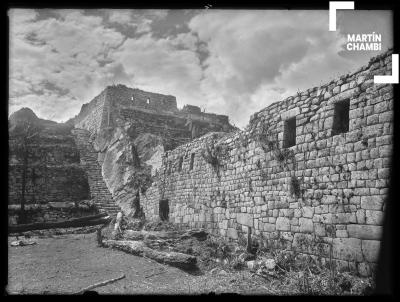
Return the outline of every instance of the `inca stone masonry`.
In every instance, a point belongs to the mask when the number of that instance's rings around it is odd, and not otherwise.
[[[228,240],[244,241],[251,227],[252,238],[268,248],[289,250],[298,253],[299,257],[310,257],[324,265],[332,257],[338,268],[369,275],[374,271],[378,256],[386,197],[388,193],[391,162],[393,123],[393,90],[390,84],[374,84],[373,75],[391,75],[391,50],[370,60],[368,65],[319,87],[312,88],[269,106],[253,115],[244,131],[238,130],[229,123],[227,116],[201,112],[199,107],[188,105],[178,110],[175,97],[133,89],[122,85],[110,86],[88,104],[83,105],[80,113],[67,123],[75,127],[66,137],[64,153],[52,152],[53,143],[45,147],[56,156],[64,156],[78,172],[65,176],[54,167],[48,183],[57,182],[48,192],[32,190],[29,196],[40,202],[56,201],[60,197],[95,200],[98,207],[113,214],[120,209],[127,215],[139,216],[144,213],[146,220],[168,220],[182,227],[203,227],[213,234],[220,235]],[[12,202],[17,204],[19,172],[17,162],[10,173]],[[67,184],[72,175],[79,175],[79,182],[88,185],[71,195]]]
[[[211,133],[165,153],[162,165],[153,184],[141,198],[147,219],[157,219],[160,215],[177,224],[190,227],[203,227],[230,240],[245,239],[249,226],[261,244],[267,247],[295,251],[312,257],[323,264],[332,256],[339,268],[358,272],[363,275],[370,275],[375,267],[379,250],[386,196],[388,192],[391,161],[393,124],[393,95],[392,86],[388,84],[374,84],[373,75],[391,75],[391,51],[371,60],[367,66],[320,87],[315,87],[271,105],[252,116],[246,130],[229,134]]]

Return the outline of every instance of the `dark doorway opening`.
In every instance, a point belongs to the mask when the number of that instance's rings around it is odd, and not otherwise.
[[[350,100],[347,100],[336,103],[334,107],[334,118],[333,122],[332,135],[336,135],[342,133],[348,132],[349,128],[349,116]]]
[[[293,146],[296,144],[296,118],[294,117],[285,121],[284,128],[284,138],[283,147],[286,148]]]
[[[159,216],[162,221],[168,221],[169,217],[169,200],[167,199],[161,199],[159,202]]]

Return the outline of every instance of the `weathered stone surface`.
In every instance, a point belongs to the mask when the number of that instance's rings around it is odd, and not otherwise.
[[[379,195],[375,196],[362,196],[361,199],[361,207],[362,209],[371,210],[382,210],[383,204],[383,200],[381,196]]]
[[[384,213],[381,211],[367,210],[365,211],[366,215],[366,223],[369,224],[378,225],[382,225],[383,223]]]
[[[224,229],[225,225],[221,223],[220,217],[229,209],[228,228],[235,227],[239,237],[245,238],[248,226],[254,222],[254,236],[261,236],[267,245],[274,248],[300,250],[312,254],[317,254],[314,237],[327,242],[336,236],[337,252],[344,267],[356,269],[354,260],[345,260],[351,257],[363,262],[358,240],[379,240],[381,228],[374,225],[381,223],[381,205],[387,193],[392,139],[392,124],[383,121],[390,118],[392,97],[390,85],[375,86],[369,76],[372,63],[348,78],[344,77],[319,88],[302,92],[281,102],[275,103],[253,115],[246,130],[227,135],[209,134],[178,147],[164,157],[158,180],[145,195],[150,195],[146,217],[154,217],[160,196],[160,185],[165,181],[164,196],[168,196],[175,205],[171,215],[178,218],[173,220],[180,222],[185,217],[197,217],[195,213],[213,213],[207,221],[212,228]],[[337,112],[334,107],[349,99],[349,130],[342,133],[335,133]],[[195,157],[193,169],[185,168],[179,173],[163,174],[170,165],[176,165],[181,157],[189,161],[192,153]],[[295,116],[295,145],[285,149],[287,121]],[[221,168],[213,167],[210,160],[201,155],[204,151],[214,146],[222,150],[217,157]],[[378,89],[388,90],[386,100],[379,94]],[[194,225],[193,219],[185,218],[186,225]],[[390,53],[385,53],[384,57],[390,60]],[[381,102],[388,103],[376,107]]]
[[[24,108],[10,115],[9,144],[8,192],[8,204],[19,204],[22,191],[23,158],[22,145],[23,140],[18,127],[28,120],[32,122],[31,128],[34,133],[29,134],[34,136],[27,141],[26,147],[28,156],[26,167],[25,190],[25,203],[30,204],[56,202],[70,202],[90,199],[90,192],[87,175],[85,169],[80,164],[80,160],[79,151],[76,145],[71,132],[72,126],[44,120],[40,119],[28,108]]]
[[[357,225],[353,224],[347,226],[347,230],[350,237],[362,239],[365,239],[380,240],[382,235],[382,226],[368,225]]]
[[[302,209],[303,217],[308,218],[312,218],[314,213],[314,209],[315,208],[311,207],[305,206],[307,207],[302,207]]]
[[[305,233],[312,233],[314,232],[314,228],[312,219],[306,218],[299,218],[300,230],[300,232]]]
[[[286,231],[290,231],[290,220],[288,218],[284,217],[278,217],[276,221],[276,230]]]
[[[360,250],[360,240],[380,240],[381,226],[381,201],[386,197],[390,174],[390,157],[392,153],[392,132],[393,93],[391,85],[374,85],[371,77],[377,65],[384,64],[383,68],[389,68],[391,55],[389,51],[350,76],[334,80],[318,88],[310,89],[271,105],[254,114],[245,130],[227,134],[219,131],[229,131],[227,117],[200,113],[198,107],[187,106],[184,110],[177,109],[175,97],[148,93],[123,87],[108,88],[92,102],[84,107],[75,123],[90,132],[100,153],[97,157],[101,164],[103,176],[115,200],[128,211],[135,192],[128,185],[137,171],[132,160],[132,150],[135,146],[140,161],[152,177],[150,187],[139,195],[147,220],[159,219],[159,203],[161,199],[169,201],[169,220],[183,227],[206,227],[210,232],[235,240],[246,237],[249,226],[254,227],[252,235],[268,247],[301,251],[313,255],[325,254],[332,241],[340,268],[356,268],[356,260],[366,264],[368,259],[373,259],[367,248]],[[337,106],[347,99],[350,105],[348,132],[337,126]],[[288,129],[295,134],[294,145],[286,148]],[[295,117],[295,128],[291,129],[287,119]],[[358,269],[369,273],[372,267],[359,265]],[[154,135],[154,140],[147,137],[145,133]]]
[[[363,261],[363,256],[361,246],[361,240],[356,238],[337,238],[333,239],[333,257],[338,259],[350,261],[355,261],[359,262]]]
[[[379,253],[380,247],[380,241],[376,240],[362,240],[362,249],[363,255],[366,261],[371,262],[378,262]]]
[[[237,216],[237,221],[238,223],[246,226],[253,227],[253,216],[249,214],[243,213],[238,213]]]

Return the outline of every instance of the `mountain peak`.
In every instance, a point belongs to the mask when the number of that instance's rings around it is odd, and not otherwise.
[[[24,107],[19,110],[13,113],[9,118],[10,122],[23,121],[29,121],[34,122],[39,120],[39,119],[35,113],[31,109],[27,107]]]

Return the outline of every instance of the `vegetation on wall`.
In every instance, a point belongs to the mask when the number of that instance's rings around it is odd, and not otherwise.
[[[205,161],[211,165],[219,177],[220,166],[221,167],[222,166],[221,161],[224,152],[223,148],[219,145],[216,146],[214,141],[212,141],[201,151],[201,155]]]

